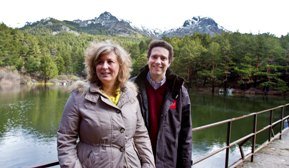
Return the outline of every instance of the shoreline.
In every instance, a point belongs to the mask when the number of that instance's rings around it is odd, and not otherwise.
[[[81,78],[77,76],[71,75],[60,75],[52,79],[48,80],[46,84],[41,80],[39,80],[35,79],[30,76],[20,74],[16,71],[12,71],[4,68],[0,68],[0,90],[10,89],[19,87],[24,86],[38,86],[43,85],[49,86],[53,85],[60,86],[67,86],[71,85],[74,81],[81,80]],[[228,87],[226,91],[221,87],[215,87],[214,90],[214,94],[220,95],[233,96],[237,95],[239,96],[246,95],[250,95],[277,96],[288,96],[289,93],[284,93],[280,91],[275,90],[271,90],[268,88],[264,89],[256,88],[250,88],[246,90],[243,90],[239,88],[232,88]],[[203,87],[193,86],[192,88],[188,88],[188,90],[196,90],[199,92],[211,93],[212,95],[212,88],[210,87]]]

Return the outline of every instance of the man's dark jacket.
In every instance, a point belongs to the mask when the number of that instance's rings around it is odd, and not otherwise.
[[[191,168],[192,138],[192,127],[191,114],[190,99],[187,90],[184,86],[184,80],[176,75],[172,73],[169,68],[166,73],[166,80],[168,88],[164,97],[164,102],[161,111],[159,125],[159,129],[157,137],[156,148],[156,155],[155,159],[157,168]],[[149,70],[147,65],[141,71],[139,75],[131,79],[138,85],[138,98],[140,105],[142,114],[149,132],[150,131],[149,118],[148,103],[146,91],[146,77]]]

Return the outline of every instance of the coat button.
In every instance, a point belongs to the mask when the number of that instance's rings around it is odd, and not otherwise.
[[[120,131],[122,133],[124,133],[125,129],[123,128],[121,128]]]
[[[124,147],[120,147],[119,151],[120,150],[122,152],[126,151],[125,150],[125,148]]]

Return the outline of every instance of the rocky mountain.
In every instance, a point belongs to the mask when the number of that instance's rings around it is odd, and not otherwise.
[[[69,32],[77,34],[82,33],[107,35],[130,36],[134,36],[138,37],[143,36],[153,37],[157,37],[168,36],[166,37],[179,36],[190,35],[196,32],[209,34],[211,35],[225,31],[225,29],[219,26],[213,19],[209,18],[194,17],[191,19],[185,21],[182,27],[162,32],[156,30],[152,30],[144,28],[139,28],[131,25],[129,21],[119,19],[108,12],[105,12],[94,18],[95,19],[85,20],[78,20],[68,21],[66,20],[62,21],[52,18],[43,19],[39,21],[32,23],[28,23],[21,29],[30,32],[30,33],[41,32],[41,33],[46,32],[54,34],[61,32]]]
[[[194,18],[185,21],[182,27],[176,29],[172,29],[164,32],[163,31],[162,36],[170,37],[177,36],[182,37],[182,36],[194,34],[196,32],[203,34],[208,34],[210,35],[219,34],[225,31],[228,31],[223,28],[223,27],[218,25],[213,19],[206,17],[192,17]]]
[[[123,20],[119,20],[119,19],[108,12],[105,12],[101,14],[100,13],[99,17],[95,17],[94,19],[81,21],[83,20],[75,20],[71,22],[67,21],[65,22],[67,23],[75,26],[77,30],[91,34],[95,34],[116,35],[124,36],[135,35],[146,35],[139,29],[131,26],[129,22]]]
[[[116,17],[112,15],[108,12],[103,12],[105,13],[100,14],[100,16],[93,19],[87,20],[80,20],[66,21],[68,20],[60,21],[59,20],[52,18],[48,18],[32,23],[26,23],[26,24],[22,29],[33,33],[34,32],[40,29],[41,30],[45,30],[45,32],[51,32],[54,34],[61,32],[86,33],[91,34],[112,35],[129,36],[131,36],[147,35],[141,30],[137,28],[132,27],[129,22],[122,20],[120,20]]]

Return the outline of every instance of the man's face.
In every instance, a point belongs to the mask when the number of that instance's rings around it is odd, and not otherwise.
[[[150,74],[152,79],[157,82],[160,82],[165,76],[166,71],[170,65],[169,56],[169,51],[166,49],[162,47],[154,47],[151,51],[151,53],[148,60],[148,65]]]

